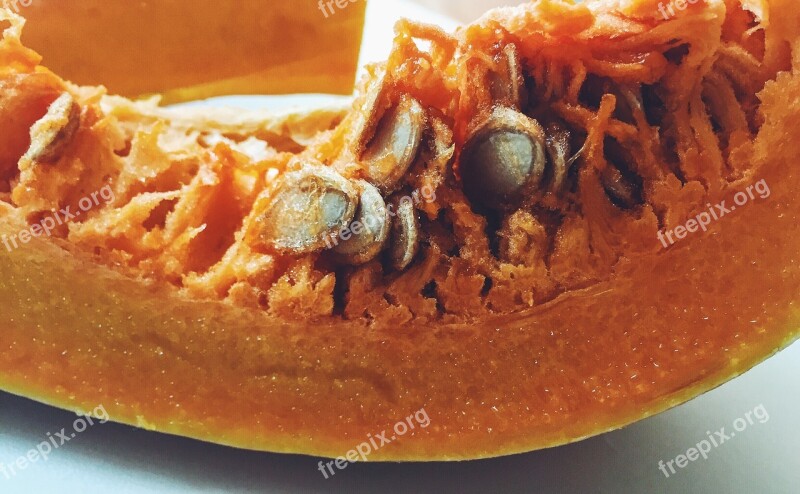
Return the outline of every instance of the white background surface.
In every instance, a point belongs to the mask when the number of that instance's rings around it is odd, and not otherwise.
[[[787,494],[800,492],[800,343],[795,345],[740,378],[688,404],[621,430],[561,448],[498,459],[454,464],[355,464],[326,481],[317,469],[318,459],[241,451],[112,424],[96,425],[52,453],[48,461],[36,463],[9,480],[0,473],[0,494],[35,493],[189,493],[193,492],[324,493],[354,492],[385,493],[636,493]],[[61,428],[71,429],[76,416],[0,392],[0,463],[11,463]],[[393,20],[402,15],[444,24],[450,22],[399,0],[376,0],[370,8],[365,60],[379,60],[389,51]],[[706,437],[706,431],[731,430],[734,421],[761,404],[769,414],[769,421],[755,424],[710,452],[708,460],[699,459],[667,479],[658,469],[658,460],[671,460]],[[262,99],[259,104],[278,104],[274,99]],[[250,104],[242,99],[232,101],[239,104]]]

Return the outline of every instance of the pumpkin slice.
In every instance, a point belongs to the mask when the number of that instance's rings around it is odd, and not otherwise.
[[[193,100],[228,94],[281,94],[297,92],[351,94],[356,73],[366,2],[360,1],[327,15],[312,0],[271,0],[267,2],[224,2],[208,0],[172,0],[134,3],[124,0],[88,0],[75,3],[56,0],[38,0],[34,2],[11,2],[26,19],[25,43],[43,56],[45,64],[64,78],[80,84],[105,85],[112,93],[132,97],[160,93],[167,103]]]
[[[401,22],[390,60],[370,70],[351,109],[276,115],[167,110],[68,84],[40,66],[38,57],[19,43],[20,20],[11,14],[0,48],[0,158],[0,388],[73,411],[103,407],[114,421],[244,448],[338,457],[381,435],[381,447],[372,447],[368,460],[447,460],[489,457],[563,444],[629,424],[690,399],[740,374],[798,338],[800,323],[799,169],[800,101],[800,14],[791,0],[772,0],[751,11],[749,2],[708,0],[663,20],[652,1],[541,2],[495,11],[452,36],[428,25]]]

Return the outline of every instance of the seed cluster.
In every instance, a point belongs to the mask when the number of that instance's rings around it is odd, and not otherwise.
[[[331,258],[344,265],[362,265],[378,257],[389,242],[388,255],[392,266],[400,270],[405,269],[415,257],[420,239],[419,224],[414,208],[392,195],[399,187],[403,178],[418,156],[427,120],[427,112],[418,101],[407,95],[401,95],[398,102],[382,115],[378,115],[379,103],[385,89],[385,82],[379,78],[372,85],[364,105],[362,122],[354,142],[366,179],[348,180],[330,167],[311,165],[282,176],[263,217],[263,237],[268,245],[280,252],[292,254],[301,254],[322,250],[333,243]],[[390,216],[388,204],[393,204],[394,217]],[[377,121],[370,137],[371,122]],[[340,234],[347,230],[347,239]]]

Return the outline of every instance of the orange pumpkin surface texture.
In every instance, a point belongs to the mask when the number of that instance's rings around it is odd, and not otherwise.
[[[430,420],[372,454],[369,460],[451,460],[489,457],[563,444],[620,427],[677,405],[730,380],[794,341],[800,333],[800,236],[796,230],[800,213],[800,12],[793,1],[701,0],[665,19],[653,0],[539,1],[495,11],[453,33],[410,21],[400,22],[390,58],[368,69],[352,107],[279,114],[175,109],[109,95],[102,87],[73,85],[41,65],[41,57],[21,43],[22,18],[3,10],[0,66],[0,389],[70,410],[105,409],[113,421],[243,448],[336,457],[422,409]]]

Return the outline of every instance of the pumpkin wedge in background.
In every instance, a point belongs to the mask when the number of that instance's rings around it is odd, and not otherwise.
[[[83,0],[79,1],[41,0],[26,2],[5,0],[27,19],[23,42],[42,55],[46,66],[66,79],[81,85],[105,85],[111,93],[131,97],[162,93],[165,104],[231,94],[266,94],[311,93],[352,94],[363,28],[366,1],[355,2],[327,17],[319,9],[316,0],[223,1],[215,0],[158,0],[146,1],[108,0]]]
[[[402,21],[389,61],[371,69],[351,110],[221,115],[215,109],[164,109],[68,84],[40,65],[38,56],[19,43],[19,19],[10,15],[0,51],[0,389],[70,410],[104,409],[117,422],[244,448],[337,457],[377,436],[389,438],[368,460],[446,460],[484,458],[563,444],[621,427],[696,397],[746,371],[800,336],[800,165],[800,14],[793,0],[769,0],[755,13],[747,0],[714,0],[693,4],[669,21],[659,17],[656,0],[569,2],[543,0],[494,12],[451,35],[427,25]],[[327,235],[344,224],[354,226],[335,248],[324,251]],[[431,201],[413,201],[416,190]]]

